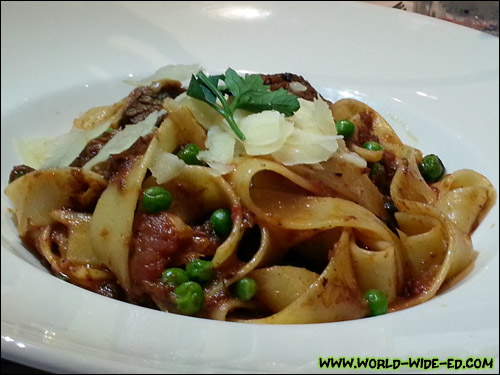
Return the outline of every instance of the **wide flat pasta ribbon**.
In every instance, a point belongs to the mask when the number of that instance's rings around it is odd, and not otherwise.
[[[63,167],[61,168],[47,169],[34,171],[23,176],[10,183],[5,190],[5,194],[12,201],[17,219],[17,229],[22,237],[32,227],[47,225],[56,222],[50,214],[53,210],[65,207],[77,210],[87,207],[92,207],[99,198],[101,193],[107,186],[106,180],[98,174],[93,172],[71,167]]]
[[[386,149],[394,152],[398,150],[403,144],[391,126],[381,115],[368,105],[354,99],[341,99],[333,103],[329,104],[334,117],[337,121],[341,119],[347,119],[354,123],[354,124],[358,130],[362,122],[361,118],[361,114],[367,113],[370,117],[372,126],[372,133],[377,136],[381,145]]]
[[[83,287],[100,282],[112,281],[115,280],[115,275],[98,262],[91,264],[80,261],[79,251],[68,246],[71,239],[63,238],[58,238],[54,243],[54,231],[52,225],[47,225],[33,228],[31,233],[34,245],[39,252],[51,266],[53,272],[61,277],[66,278],[73,283]],[[55,242],[62,254],[58,254],[53,251]]]
[[[274,247],[270,247],[267,251],[291,247],[314,237],[319,233],[336,228],[345,228],[351,231],[352,240],[348,242],[347,249],[350,258],[354,259],[354,266],[349,265],[355,275],[357,285],[361,286],[357,293],[365,292],[369,288],[380,288],[388,297],[391,303],[402,290],[404,275],[402,253],[402,247],[398,238],[371,212],[358,204],[338,198],[315,196],[313,192],[318,191],[317,185],[277,163],[267,160],[241,159],[232,174],[228,178],[242,202],[255,216],[255,221],[260,225],[267,228],[275,242]],[[260,173],[271,173],[279,175],[277,179],[270,178],[262,180],[256,177]],[[257,269],[248,275],[262,271]],[[365,247],[361,248],[357,241]],[[273,184],[273,180],[280,183]],[[289,185],[296,185],[292,189]]]
[[[442,197],[438,189],[430,187],[423,180],[420,174],[414,157],[410,154],[398,168],[391,185],[391,196],[398,209],[395,217],[399,225],[398,231],[405,250],[405,256],[410,274],[410,278],[407,284],[407,297],[391,308],[396,310],[409,307],[426,301],[435,296],[443,285],[456,282],[458,278],[464,277],[466,271],[470,270],[476,255],[473,248],[469,233],[464,232],[454,223],[446,212],[447,205],[439,202]]]
[[[428,185],[422,176],[418,168],[414,153],[409,150],[407,150],[395,174],[390,187],[390,194],[399,211],[406,211],[406,202],[416,202],[424,204],[432,204],[437,200],[438,196],[437,192]]]
[[[495,203],[497,194],[495,189],[489,180],[479,173],[468,169],[462,169],[446,176],[439,182],[432,185],[439,190],[439,197],[436,203],[436,207],[443,213],[461,230],[465,233],[472,234]]]
[[[396,218],[400,227],[398,231],[404,246],[411,273],[408,296],[392,308],[396,310],[425,302],[435,296],[445,284],[454,283],[465,276],[464,271],[469,270],[476,256],[472,246],[470,236],[464,233],[445,216],[432,206],[416,203],[413,207],[410,203],[408,212],[396,213]]]
[[[276,313],[265,318],[244,320],[238,321],[263,324],[283,324],[318,323],[354,319],[363,317],[368,314],[368,306],[362,297],[357,282],[351,259],[349,245],[349,231],[345,231],[335,245],[329,263],[321,275],[304,269],[287,266],[275,266],[270,268],[253,271],[250,275],[257,281],[259,290],[256,298]]]
[[[150,144],[144,155],[135,158],[132,164],[123,174],[122,178],[113,179],[101,196],[95,208],[90,226],[90,234],[92,247],[97,258],[115,274],[121,286],[126,289],[130,288],[129,258],[133,220],[142,183],[147,172],[147,168],[159,146],[155,137]]]
[[[307,165],[299,165],[291,167],[290,169],[308,180],[315,180],[325,186],[325,192],[320,195],[331,196],[335,196],[350,200],[359,204],[368,209],[380,218],[387,218],[387,213],[384,207],[383,197],[377,188],[370,180],[366,168],[358,166],[348,159],[345,152],[336,152],[329,160],[313,166]]]

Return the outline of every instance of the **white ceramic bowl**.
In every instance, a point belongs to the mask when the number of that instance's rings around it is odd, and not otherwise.
[[[267,73],[290,72],[302,75],[328,99],[352,97],[366,102],[387,118],[404,141],[426,152],[439,154],[450,171],[468,167],[486,175],[498,189],[499,69],[498,38],[470,29],[420,15],[353,2],[51,2],[45,3],[1,2],[2,191],[6,186],[10,169],[21,162],[13,147],[13,138],[66,134],[74,118],[92,106],[110,104],[127,95],[131,88],[122,82],[124,78],[144,78],[163,65],[175,63],[199,63],[212,72],[224,70],[229,66],[238,70]],[[64,282],[52,276],[20,243],[8,209],[10,203],[2,194],[1,323],[3,357],[51,371],[129,373],[144,372],[324,372],[318,368],[318,356],[405,358],[409,356],[448,358],[495,357],[495,368],[481,373],[498,372],[499,304],[498,203],[472,238],[479,255],[474,271],[453,289],[420,306],[384,316],[347,322],[308,325],[262,326],[204,320],[159,312],[102,297]],[[397,371],[414,371],[403,367]]]

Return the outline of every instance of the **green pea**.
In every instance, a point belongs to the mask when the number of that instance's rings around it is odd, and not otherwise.
[[[257,285],[254,279],[247,277],[245,277],[233,284],[232,289],[236,297],[242,300],[247,301],[253,298],[257,291]]]
[[[224,209],[217,209],[211,216],[210,220],[213,225],[216,234],[222,237],[226,237],[230,234],[232,230],[232,226],[231,211]]]
[[[150,214],[156,213],[163,210],[167,210],[170,206],[172,202],[172,197],[170,193],[165,189],[159,186],[154,186],[156,187],[151,187],[145,190],[142,201],[142,203],[147,212]]]
[[[445,172],[445,168],[442,162],[439,157],[433,154],[429,154],[423,158],[423,160],[418,166],[421,173],[425,180],[429,182],[435,182],[441,179]]]
[[[197,157],[200,151],[200,148],[195,144],[189,143],[191,144],[187,144],[177,153],[177,157],[185,162],[186,164],[191,165],[201,165],[202,163]]]
[[[214,267],[212,262],[200,259],[196,259],[189,262],[186,266],[186,273],[190,280],[195,281],[200,283],[204,283],[209,281],[213,278],[214,272]]]
[[[369,142],[365,142],[362,147],[369,150],[374,151],[379,151],[383,150],[383,148],[379,143],[372,141],[367,141]]]
[[[370,175],[372,176],[376,176],[384,174],[385,170],[384,166],[380,163],[379,162],[375,162],[372,166],[370,171]]]
[[[178,286],[185,282],[189,281],[189,279],[187,273],[183,269],[179,268],[170,268],[165,270],[162,274],[162,278],[161,279],[162,283],[167,284],[173,285],[174,286]]]
[[[343,119],[336,122],[336,126],[338,135],[341,135],[346,139],[350,138],[354,133],[355,132],[355,128],[354,124],[350,121],[346,119]]]
[[[201,285],[193,281],[188,281],[183,283],[176,288],[174,292],[174,301],[178,310],[182,313],[188,315],[193,315],[199,313],[202,309],[203,305],[204,293]]]
[[[364,296],[369,306],[371,316],[375,316],[385,314],[388,308],[388,302],[387,298],[384,293],[379,290],[375,289],[371,289],[366,292]]]

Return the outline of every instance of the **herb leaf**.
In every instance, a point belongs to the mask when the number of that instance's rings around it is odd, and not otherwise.
[[[225,76],[224,83],[225,81],[227,87],[235,98],[242,94],[241,93],[241,89],[244,84],[244,79],[236,73],[233,69],[229,68],[226,71]]]
[[[214,92],[213,92],[196,76],[192,75],[192,77],[188,87],[187,94],[188,95],[196,99],[207,102],[207,103],[212,105],[216,105],[216,100],[217,98]],[[213,82],[215,79],[210,80]],[[215,86],[218,84],[215,82]]]
[[[192,76],[187,92],[187,95],[207,103],[215,110],[225,117],[228,123],[237,136],[244,142],[245,136],[238,127],[234,119],[234,110],[241,109],[256,113],[268,110],[275,110],[287,116],[290,116],[301,107],[297,97],[286,90],[282,88],[275,91],[270,91],[269,85],[265,85],[260,75],[257,74],[241,76],[236,73],[233,69],[228,68],[224,75],[207,76],[201,71]],[[233,96],[233,100],[230,105],[225,97],[225,94]],[[225,86],[219,86],[219,81],[224,81]],[[220,105],[216,104],[218,98]]]
[[[300,105],[295,95],[290,95],[288,91],[282,88],[275,91],[250,91],[242,95],[237,107],[254,113],[272,109],[284,114],[286,116],[291,116],[297,110]]]
[[[243,141],[245,140],[245,136],[238,127],[233,117],[233,113],[222,92],[218,88],[218,82],[221,76],[212,76],[208,77],[201,71],[194,76],[192,76],[187,93],[188,95],[205,102],[223,116],[225,117],[228,123],[237,136]],[[221,108],[215,103],[218,98],[223,107]]]

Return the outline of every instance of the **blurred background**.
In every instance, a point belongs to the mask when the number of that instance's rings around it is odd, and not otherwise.
[[[499,36],[499,1],[363,1],[366,3],[370,3],[417,13],[426,15],[469,27],[488,33],[492,35]]]

